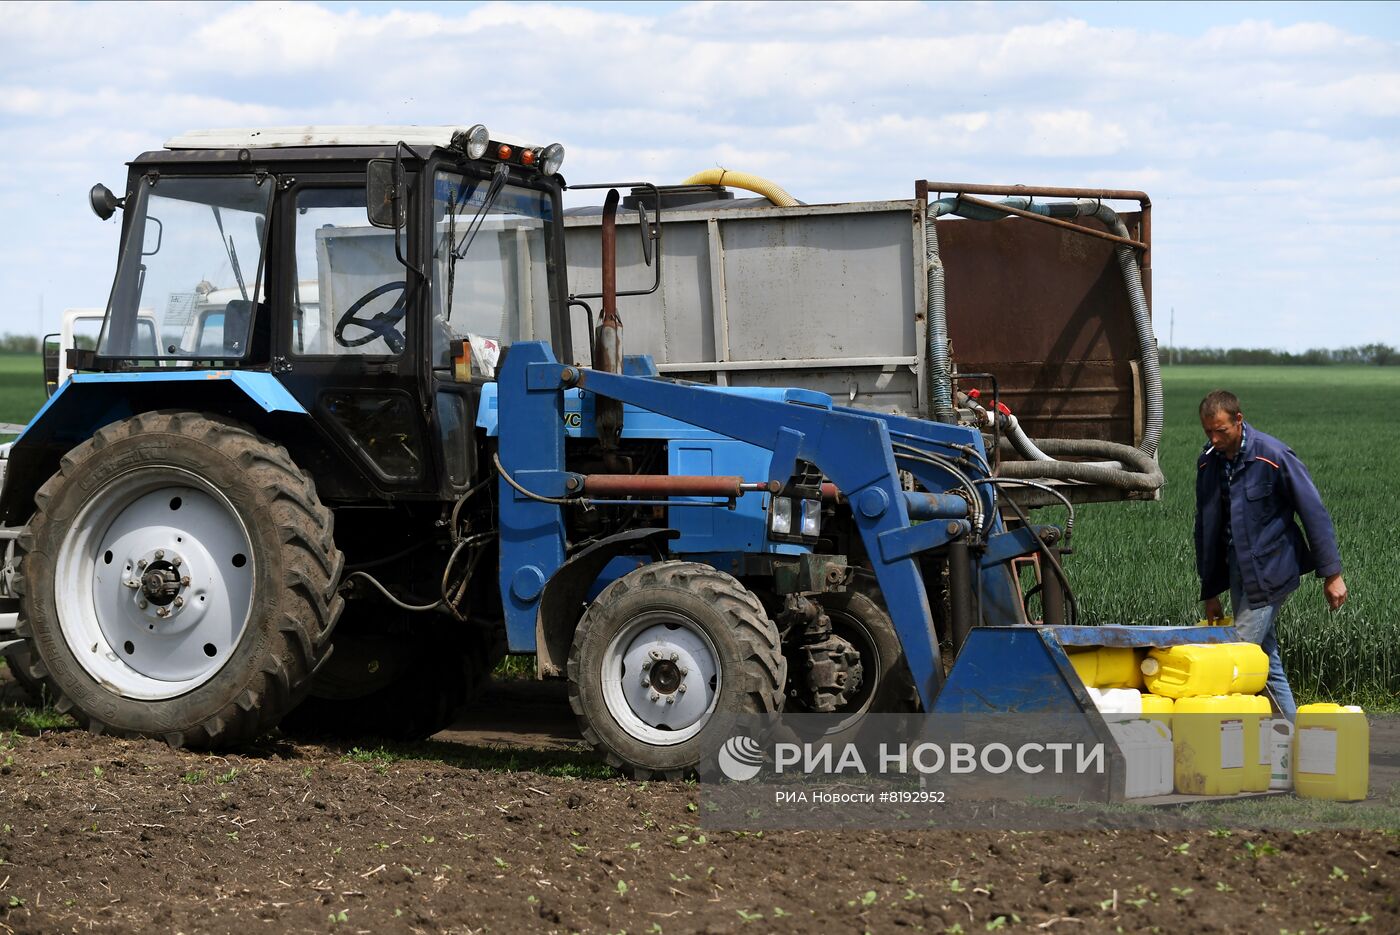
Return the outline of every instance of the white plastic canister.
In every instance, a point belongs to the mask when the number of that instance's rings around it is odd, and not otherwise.
[[[1098,710],[1108,722],[1137,720],[1142,714],[1141,692],[1135,689],[1105,689],[1089,687],[1085,688]]]
[[[1143,729],[1154,752],[1153,757],[1155,765],[1155,794],[1171,794],[1174,787],[1174,749],[1171,728],[1157,719],[1142,720]]]
[[[1125,797],[1130,799],[1170,794],[1173,787],[1173,750],[1168,730],[1158,722],[1138,720],[1124,721],[1110,721],[1109,728],[1117,742],[1125,762]]]

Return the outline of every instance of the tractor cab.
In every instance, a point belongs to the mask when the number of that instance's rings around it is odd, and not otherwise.
[[[102,218],[122,209],[123,234],[115,280],[96,347],[69,352],[75,370],[148,375],[202,369],[269,373],[310,414],[336,454],[329,480],[331,497],[451,497],[470,485],[477,470],[472,434],[481,384],[492,379],[503,349],[518,340],[549,340],[561,359],[573,359],[565,302],[560,169],[563,147],[526,145],[497,138],[480,127],[373,127],[195,131],[133,160],[122,198],[97,185],[90,200]]]

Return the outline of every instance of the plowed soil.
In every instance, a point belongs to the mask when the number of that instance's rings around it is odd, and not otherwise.
[[[953,832],[709,834],[699,827],[696,786],[620,781],[576,749],[566,710],[547,689],[536,705],[499,695],[461,729],[408,752],[296,743],[274,738],[238,755],[212,756],[98,736],[70,727],[36,731],[13,706],[0,708],[0,932],[765,932],[979,932],[999,929],[1080,933],[1106,931],[1400,931],[1400,839],[1393,831],[1231,832]]]

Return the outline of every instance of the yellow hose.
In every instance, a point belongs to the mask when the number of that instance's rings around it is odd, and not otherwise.
[[[681,185],[719,185],[744,189],[766,197],[775,206],[784,207],[797,206],[799,202],[780,186],[764,178],[755,175],[718,168],[700,171],[684,180]]]

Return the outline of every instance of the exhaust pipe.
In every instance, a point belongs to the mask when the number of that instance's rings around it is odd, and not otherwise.
[[[616,220],[619,197],[618,189],[610,189],[605,199],[601,227],[602,304],[600,318],[596,330],[594,348],[594,367],[600,371],[617,374],[622,372],[623,350],[623,326],[617,313]],[[620,401],[597,396],[595,400],[595,428],[600,445],[606,452],[617,449],[623,426],[622,405]]]

